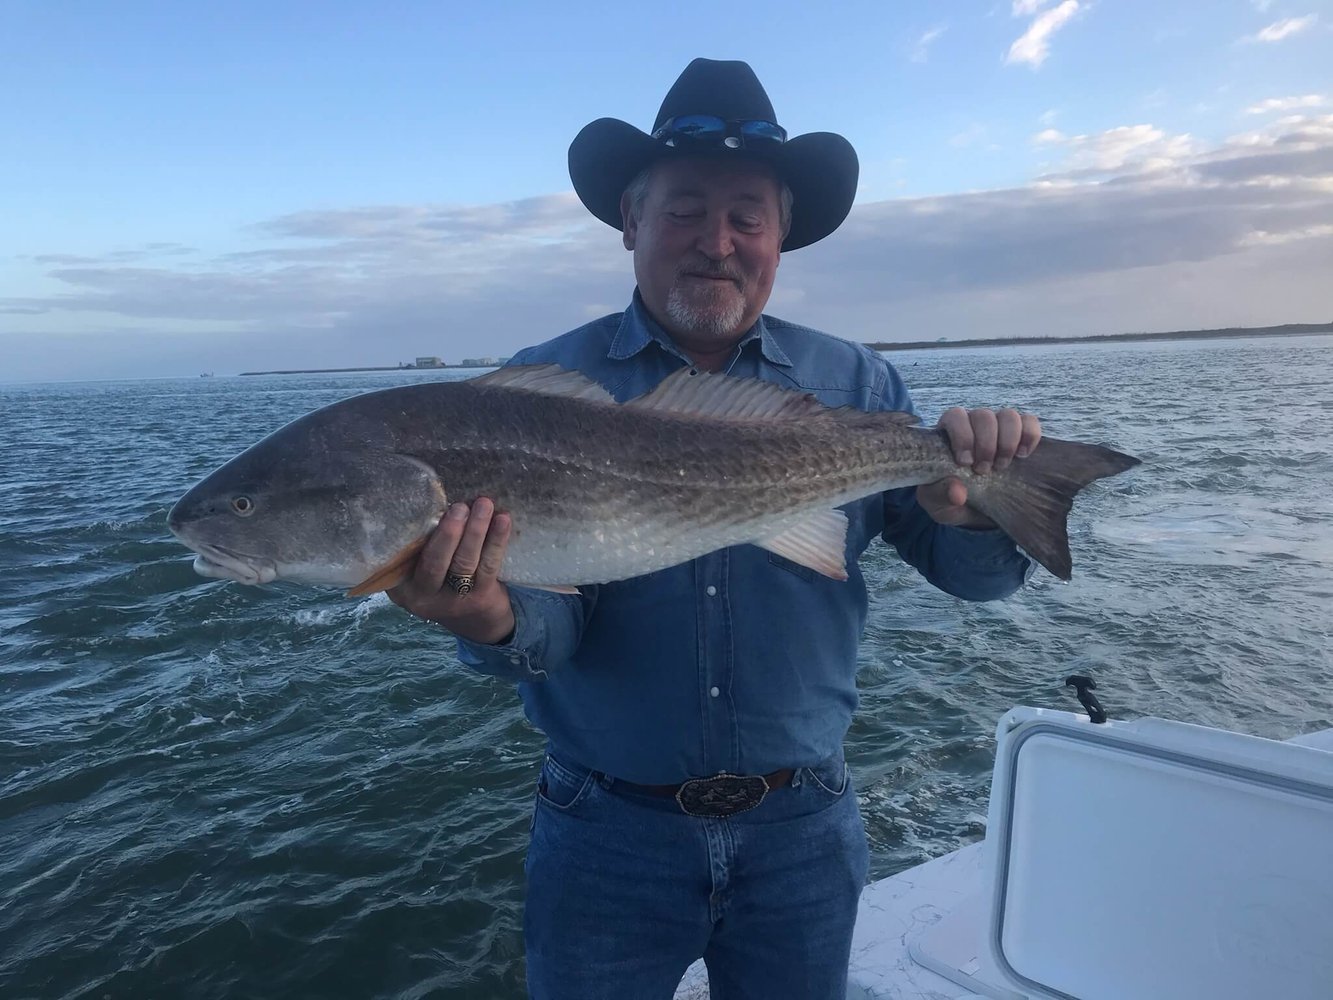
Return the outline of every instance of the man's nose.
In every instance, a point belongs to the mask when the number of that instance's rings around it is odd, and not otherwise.
[[[733,233],[728,220],[724,217],[706,219],[696,244],[699,251],[712,260],[721,260],[730,256],[734,250]]]

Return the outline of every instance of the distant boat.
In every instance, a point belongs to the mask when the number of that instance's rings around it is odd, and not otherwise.
[[[203,378],[207,378],[212,377],[214,373],[210,372],[203,372],[205,373],[200,373],[199,377]]]

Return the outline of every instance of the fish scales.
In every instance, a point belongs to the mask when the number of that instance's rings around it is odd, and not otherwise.
[[[717,417],[659,414],[619,405],[459,384],[449,393],[423,394],[428,421],[420,411],[401,427],[398,447],[435,467],[451,500],[489,496],[513,517],[516,532],[509,551],[506,576],[516,582],[551,584],[590,582],[649,572],[723,546],[756,539],[789,523],[792,515],[836,505],[890,486],[938,478],[953,467],[945,443],[932,432],[903,428],[892,422],[846,421],[738,421]],[[580,561],[582,569],[595,579],[569,579],[568,553],[601,551]],[[452,438],[445,447],[438,439],[441,431]]]

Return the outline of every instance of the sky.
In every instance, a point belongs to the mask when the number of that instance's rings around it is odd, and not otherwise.
[[[820,243],[784,255],[767,312],[852,340],[885,341],[1072,335],[1333,321],[1333,0],[905,0],[839,3],[421,3],[0,0],[0,255],[0,381],[216,375],[259,369],[396,364],[420,356],[502,356],[625,306],[633,289],[632,263],[616,231],[592,218],[572,192],[565,155],[583,124],[608,115],[648,129],[667,90],[691,58],[744,59],[756,69],[787,132],[838,131],[855,145],[862,165],[856,204],[844,226]]]

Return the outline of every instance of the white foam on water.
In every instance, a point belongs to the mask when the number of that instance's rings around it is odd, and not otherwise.
[[[330,625],[345,613],[344,609],[334,608],[324,608],[315,610],[302,610],[283,616],[286,621],[296,624],[308,626],[315,625]]]
[[[358,626],[377,610],[393,604],[383,591],[368,596],[352,605],[343,604],[320,608],[299,610],[282,616],[284,621],[303,626],[327,626],[350,620],[353,626]]]
[[[1237,497],[1226,506],[1185,501],[1149,512],[1095,521],[1089,526],[1093,535],[1109,544],[1149,546],[1158,557],[1174,561],[1220,564],[1279,556],[1308,560],[1324,564],[1333,563],[1333,542],[1326,542],[1303,531],[1299,518],[1270,508],[1261,498]]]

